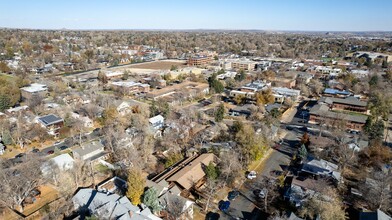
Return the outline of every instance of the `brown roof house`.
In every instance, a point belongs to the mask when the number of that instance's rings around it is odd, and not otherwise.
[[[169,178],[167,179],[168,183],[173,182],[182,188],[188,190],[192,188],[195,184],[197,186],[203,179],[206,175],[204,169],[204,167],[208,165],[210,162],[214,162],[214,158],[215,158],[214,154],[210,153],[208,154],[203,154],[199,156],[198,157],[187,164],[181,169]]]
[[[204,170],[207,165],[211,162],[214,163],[215,159],[215,155],[211,153],[197,155],[189,157],[169,168],[150,180],[156,183],[161,184],[165,182],[169,184],[168,188],[179,188],[180,191],[190,192],[193,188],[197,189],[203,185],[205,181],[206,174]]]

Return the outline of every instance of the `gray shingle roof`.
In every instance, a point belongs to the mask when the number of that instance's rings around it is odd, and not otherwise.
[[[131,204],[131,203],[126,197],[122,197],[116,194],[108,194],[97,191],[93,189],[80,189],[73,198],[73,202],[76,208],[86,208],[99,218],[106,219],[131,220],[143,220],[160,219],[157,217],[152,215],[150,211],[146,207],[143,211],[138,207]],[[132,213],[130,216],[130,212]]]
[[[74,149],[73,151],[77,153],[81,156],[83,156],[90,153],[105,147],[100,143],[102,142],[96,141],[88,143],[82,145],[84,146]]]
[[[346,114],[341,112],[337,112],[329,111],[329,107],[325,105],[323,105],[317,104],[319,105],[315,105],[310,111],[310,114],[321,116],[333,119],[343,120],[360,123],[366,123],[368,116],[364,115],[360,115]]]
[[[363,101],[360,101],[360,100],[356,98],[351,96],[352,97],[344,98],[335,98],[331,97],[325,98],[325,102],[329,104],[335,103],[351,105],[356,106],[365,107],[367,106],[367,102]]]

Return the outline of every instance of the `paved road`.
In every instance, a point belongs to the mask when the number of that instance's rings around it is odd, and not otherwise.
[[[223,214],[221,219],[251,219],[249,220],[258,219],[262,219],[262,213],[260,209],[257,205],[256,198],[253,193],[255,189],[253,180],[246,180],[239,190],[241,195],[235,199],[237,200],[232,201],[231,206],[229,210],[228,215]],[[295,151],[295,145],[297,142],[300,135],[296,130],[291,130],[293,131],[288,131],[284,138],[284,143],[277,150],[273,150],[272,152],[258,168],[256,171],[258,175],[270,176],[270,171],[275,170],[283,170],[290,162],[292,153]]]

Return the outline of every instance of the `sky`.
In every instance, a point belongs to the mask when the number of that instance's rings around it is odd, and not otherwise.
[[[259,30],[336,31],[392,31],[392,0],[136,0],[10,0],[0,0],[0,27],[13,28],[56,29],[178,29],[202,29]]]

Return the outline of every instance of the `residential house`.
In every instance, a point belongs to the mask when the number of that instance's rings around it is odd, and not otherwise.
[[[275,98],[275,102],[280,103],[282,103],[283,102],[285,98],[289,98],[293,100],[297,100],[297,99],[300,95],[300,90],[291,89],[283,87],[272,87],[271,89],[273,94]]]
[[[28,106],[17,106],[19,107],[10,108],[5,111],[7,115],[14,116],[20,113],[24,112],[28,110]]]
[[[193,204],[195,203],[185,198],[180,196],[181,192],[181,191],[176,185],[170,184],[166,181],[162,181],[157,183],[153,181],[147,179],[146,184],[148,188],[154,188],[158,193],[158,199],[161,206],[163,210],[161,213],[163,216],[168,216],[165,212],[169,205],[173,203],[178,204],[183,204],[182,211],[182,215],[183,219],[193,219]]]
[[[309,178],[305,179],[289,176],[291,177],[286,177],[286,181],[291,180],[288,188],[287,186],[284,193],[284,198],[293,204],[297,207],[301,207],[308,199],[316,195],[316,191],[317,181],[314,180]]]
[[[104,147],[100,141],[95,141],[91,142],[82,144],[82,146],[74,149],[73,151],[73,155],[74,159],[86,161],[95,161],[106,158],[108,154],[109,153],[105,152]]]
[[[139,207],[132,204],[127,197],[116,194],[107,193],[88,188],[84,189],[81,189],[76,193],[72,199],[74,205],[74,209],[79,213],[79,219],[84,219],[86,215],[92,214],[93,215],[100,219],[132,220],[159,220],[162,219],[152,214],[151,210],[143,205]]]
[[[212,153],[207,153],[209,154],[202,154],[183,167],[179,170],[173,175],[171,176],[166,180],[170,183],[174,183],[180,187],[182,189],[189,190],[193,187],[197,187],[202,185],[204,181],[204,179],[206,175],[204,169],[204,167],[209,165],[210,162],[214,163],[215,157]]]
[[[196,155],[186,158],[182,161],[178,163],[174,166],[169,168],[150,180],[156,183],[161,184],[167,182],[172,186],[177,186],[183,196],[187,196],[190,190],[196,190],[200,188],[204,184],[206,175],[204,170],[205,166],[208,166],[210,162],[213,163],[215,162],[215,156],[211,152],[206,154]]]
[[[350,140],[346,143],[350,149],[352,149],[354,151],[359,151],[364,149],[368,147],[369,146],[369,142],[364,140],[358,140],[352,139]]]
[[[230,78],[234,79],[237,74],[237,72],[230,71],[226,71],[225,73],[218,75],[217,74],[217,79],[222,80],[227,79],[225,78]]]
[[[43,117],[38,117],[37,120],[43,127],[45,127],[50,135],[58,136],[60,132],[60,130],[63,126],[64,124],[64,120],[60,117],[57,116],[53,114],[49,114],[51,115],[41,116]]]
[[[79,95],[75,94],[70,94],[72,95],[66,95],[63,99],[64,103],[66,103],[68,105],[74,104],[78,104],[83,102],[83,100]]]
[[[126,181],[116,176],[106,181],[98,186],[97,189],[99,192],[108,193],[115,193],[120,195],[124,195],[126,193],[127,183]]]
[[[159,129],[163,128],[164,124],[164,117],[160,115],[156,115],[158,116],[155,116],[149,119],[150,126],[155,130],[159,130]]]
[[[74,159],[67,153],[63,154],[62,154],[51,159],[41,167],[41,170],[44,175],[48,175],[52,172],[64,171],[72,169],[74,165]]]
[[[33,83],[26,87],[23,87],[19,90],[21,90],[21,93],[22,99],[27,100],[31,99],[36,96],[45,97],[46,97],[48,93],[48,89],[46,85],[35,83]]]
[[[271,87],[271,83],[270,82],[262,81],[254,81],[252,82],[247,84],[243,86],[238,89],[230,91],[230,97],[233,97],[242,96],[248,99],[254,100],[256,97],[256,93],[262,91],[266,90]]]
[[[291,89],[295,87],[296,85],[296,81],[295,79],[279,78],[273,78],[275,79],[271,79],[272,84],[277,87],[283,87]]]
[[[331,76],[336,76],[341,73],[342,73],[342,69],[338,68],[334,68],[330,66],[317,66],[315,70],[316,70],[316,72],[324,74],[329,74]]]
[[[311,79],[313,79],[313,74],[312,74],[305,72],[299,72],[299,73],[296,79],[296,83],[299,84],[309,84]]]
[[[341,178],[341,174],[338,170],[338,165],[335,164],[322,159],[309,158],[307,159],[309,160],[302,164],[302,166],[300,172],[306,173],[312,175],[316,177],[330,177],[339,182]]]
[[[252,112],[251,113],[251,109],[253,105],[247,104],[248,105],[238,106],[237,106],[233,108],[229,109],[229,115],[234,116],[243,116],[248,117],[250,116]]]
[[[73,112],[71,112],[71,116],[72,118],[80,120],[80,122],[82,122],[84,127],[90,128],[94,126],[93,122],[94,121],[89,118],[90,117],[85,116],[81,116],[80,114]]]
[[[369,70],[365,70],[355,69],[353,70],[351,70],[351,72],[355,77],[360,78],[368,77],[370,73]]]

